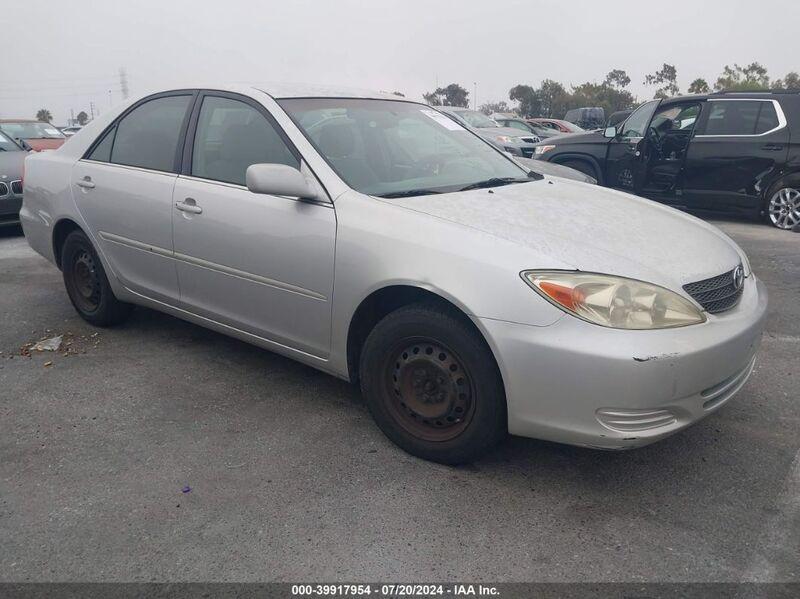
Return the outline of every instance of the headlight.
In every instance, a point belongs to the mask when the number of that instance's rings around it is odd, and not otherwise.
[[[502,143],[515,143],[516,139],[510,136],[498,135],[497,137],[496,135],[496,140]]]
[[[533,271],[521,272],[522,278],[543,297],[558,307],[579,318],[603,326],[621,329],[657,329],[678,327],[705,322],[705,316],[694,304],[676,293],[662,287],[632,279],[608,275],[565,271]]]
[[[552,150],[553,149],[555,149],[556,145],[543,145],[539,146],[536,146],[534,150],[535,155],[540,155]]]

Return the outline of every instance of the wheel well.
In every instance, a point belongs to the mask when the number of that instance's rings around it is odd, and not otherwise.
[[[67,236],[74,230],[82,230],[78,224],[69,219],[61,219],[55,226],[53,232],[53,251],[56,264],[61,269],[61,252]]]
[[[579,162],[587,165],[591,168],[593,172],[592,176],[597,180],[598,184],[603,184],[602,174],[600,169],[594,158],[588,156],[574,155],[565,155],[565,156],[554,159],[553,162],[564,166],[568,166],[568,163],[573,162],[571,163]]]
[[[432,292],[418,287],[402,285],[394,285],[377,290],[364,299],[355,311],[348,330],[347,345],[348,372],[351,383],[357,384],[360,377],[358,373],[362,347],[367,337],[377,323],[387,315],[401,307],[416,303],[425,302],[437,304],[445,308],[479,334],[483,340],[483,335],[473,322],[459,307],[442,297]]]

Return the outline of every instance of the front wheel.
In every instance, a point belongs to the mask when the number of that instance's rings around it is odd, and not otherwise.
[[[595,179],[599,183],[600,180],[597,172],[593,165],[583,160],[567,160],[558,164],[576,170],[586,175]]]
[[[68,235],[63,245],[61,263],[63,278],[68,295],[75,309],[84,320],[96,326],[111,326],[122,322],[129,316],[133,305],[117,300],[112,291],[100,260],[88,237],[81,231],[76,230]]]
[[[471,327],[445,308],[427,304],[413,304],[391,313],[378,323],[369,335],[364,345],[360,362],[361,389],[375,421],[387,437],[409,453],[428,460],[449,464],[470,462],[482,456],[504,437],[507,430],[505,398],[502,382],[492,354],[479,334]]]
[[[781,229],[788,230],[800,224],[800,189],[794,187],[784,186],[780,186],[773,190],[767,200],[765,210],[768,221],[774,226]]]

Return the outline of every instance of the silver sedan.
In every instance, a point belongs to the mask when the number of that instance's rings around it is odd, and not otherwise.
[[[638,197],[579,182],[532,173],[480,137],[429,106],[388,95],[315,88],[224,86],[211,89],[178,89],[144,97],[98,117],[57,150],[28,156],[21,218],[29,245],[61,269],[69,298],[82,318],[99,327],[121,323],[136,304],[159,310],[278,352],[359,385],[378,426],[391,440],[414,455],[446,463],[466,462],[483,454],[509,433],[592,447],[625,450],[669,436],[721,407],[742,387],[752,371],[765,319],[767,296],[741,249],[718,229],[688,215]]]

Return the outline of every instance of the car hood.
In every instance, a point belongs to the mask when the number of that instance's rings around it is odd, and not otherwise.
[[[24,142],[34,151],[38,152],[44,150],[50,150],[59,148],[67,140],[64,138],[45,138],[41,139],[25,139]]]
[[[564,178],[582,182],[596,184],[595,179],[575,169],[554,163],[520,157],[514,157],[515,161],[521,164],[526,168],[538,174]]]
[[[548,145],[574,143],[596,143],[607,143],[610,141],[603,136],[602,132],[589,132],[587,133],[563,133],[555,137],[547,138]]]
[[[541,180],[492,188],[444,194],[385,200],[396,205],[455,223],[520,245],[531,251],[530,264],[521,264],[520,268],[544,268],[577,270],[610,274],[651,282],[680,292],[683,284],[709,278],[731,270],[742,261],[739,248],[718,229],[692,216],[639,197],[592,185],[547,177]]]
[[[524,137],[532,137],[537,135],[532,133],[527,133],[519,129],[507,127],[487,127],[485,128],[476,128],[476,131],[483,135],[494,137],[501,135],[515,138]]]
[[[28,152],[20,151],[0,151],[0,181],[7,182],[20,179],[22,175],[24,160]]]

